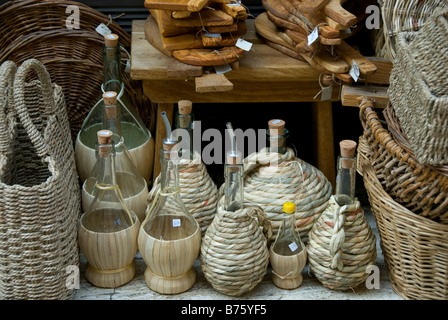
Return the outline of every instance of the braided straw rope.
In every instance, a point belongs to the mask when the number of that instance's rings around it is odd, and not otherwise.
[[[247,157],[244,161],[244,196],[246,206],[257,205],[261,207],[271,222],[273,230],[271,241],[275,239],[283,218],[283,204],[288,201],[295,203],[296,232],[299,232],[301,238],[305,244],[308,238],[308,233],[319,216],[326,207],[327,202],[331,195],[332,187],[327,178],[316,168],[296,157],[293,150],[289,148],[285,154],[272,153],[262,150]],[[278,167],[268,165],[274,161],[278,162]]]
[[[183,202],[186,207],[199,224],[202,235],[203,235],[215,216],[218,199],[218,191],[217,187],[209,175],[205,166],[202,161],[199,153],[195,152],[193,160],[185,159],[180,159],[179,170],[179,177],[180,195]],[[153,187],[147,197],[147,208],[150,208],[149,204],[153,201],[155,196],[160,188],[160,174],[156,179]]]
[[[266,273],[269,260],[269,252],[267,246],[267,240],[272,234],[271,223],[261,208],[257,207],[249,207],[233,212],[227,211],[223,208],[224,196],[219,202],[216,216],[208,228],[202,240],[200,257],[201,267],[205,277],[217,291],[230,296],[240,296],[252,290],[263,278]]]
[[[376,238],[371,228],[366,220],[362,209],[357,199],[353,205],[340,207],[332,196],[329,201],[326,209],[322,214],[309,234],[310,238],[307,247],[308,259],[311,270],[320,282],[326,287],[336,290],[343,291],[355,287],[365,281],[369,274],[365,272],[367,267],[375,263],[377,255],[376,246]]]

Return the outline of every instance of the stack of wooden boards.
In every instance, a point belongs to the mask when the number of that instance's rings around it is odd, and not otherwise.
[[[307,62],[316,69],[322,72],[325,81],[332,82],[337,78],[347,84],[369,76],[376,72],[376,66],[359,52],[346,43],[345,40],[361,28],[366,17],[366,7],[373,1],[356,0],[261,0],[266,11],[256,18],[255,25],[258,34],[263,37],[268,45],[292,57]]]
[[[246,23],[247,15],[245,7],[239,3],[233,3],[233,0],[146,0],[144,4],[151,14],[147,20],[145,28],[146,37],[151,44],[165,54],[185,64],[196,66],[215,66],[226,65],[238,61],[244,54],[244,50],[235,45],[238,39],[247,33]]]

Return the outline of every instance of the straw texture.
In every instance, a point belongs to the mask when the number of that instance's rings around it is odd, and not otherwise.
[[[270,222],[261,208],[257,207],[249,207],[233,212],[227,211],[223,208],[224,198],[221,198],[218,207],[217,214],[207,230],[202,240],[200,258],[201,268],[207,281],[219,292],[231,296],[240,296],[251,291],[263,278],[266,273],[269,262],[269,252],[267,246],[267,240],[271,235],[272,231]]]
[[[377,114],[373,109],[375,106],[372,100],[364,99],[360,103],[360,115],[361,121],[364,127],[364,138],[371,149],[367,155],[384,190],[396,201],[414,213],[441,223],[448,224],[448,176],[443,174],[429,166],[424,166],[417,161],[404,149],[398,145],[388,130],[384,128]]]
[[[332,187],[330,183],[323,173],[309,164],[296,157],[293,150],[289,148],[285,154],[272,153],[262,150],[247,157],[244,161],[244,201],[247,206],[256,205],[261,207],[271,222],[273,231],[271,241],[275,240],[283,218],[283,204],[288,201],[295,203],[296,230],[305,244],[308,238],[308,233],[326,207],[327,202],[331,195]],[[278,163],[278,166],[270,166],[269,163]]]
[[[448,36],[448,10],[438,11],[426,21],[425,25],[417,32],[404,32],[398,35],[396,47],[397,54],[391,74],[388,92],[392,105],[411,146],[417,160],[422,164],[437,166],[448,164],[448,81],[446,75],[448,71],[448,48],[445,43]]]
[[[68,267],[79,267],[79,258],[77,240],[77,222],[81,212],[80,192],[78,178],[74,161],[74,154],[63,92],[59,86],[51,83],[49,75],[43,65],[35,59],[24,62],[17,70],[15,64],[11,62],[3,63],[0,68],[0,133],[0,213],[0,299],[70,299],[74,289],[66,285]],[[27,75],[34,71],[40,79],[27,82]]]
[[[307,247],[308,259],[311,271],[324,286],[332,289],[342,291],[354,288],[365,281],[370,274],[366,271],[367,267],[375,264],[377,255],[376,246],[376,239],[374,234],[365,217],[359,201],[357,200],[351,205],[340,207],[332,195],[329,201],[326,209],[315,224],[309,234],[309,241]]]
[[[360,137],[358,150],[359,170],[362,175],[380,235],[380,243],[387,267],[393,290],[403,298],[419,300],[428,299],[448,299],[448,241],[448,225],[435,222],[412,212],[395,201],[384,189],[371,163],[371,157],[374,152],[365,138]]]

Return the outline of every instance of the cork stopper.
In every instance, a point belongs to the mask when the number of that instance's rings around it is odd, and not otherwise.
[[[284,134],[285,126],[285,121],[278,119],[273,119],[268,122],[269,132],[270,135],[273,136],[283,135]]]
[[[349,158],[347,159],[343,159],[342,162],[342,167],[345,168],[351,168],[353,165],[353,160],[347,160],[353,158],[355,155],[357,144],[355,141],[349,140],[344,140],[340,142],[340,149],[341,157],[344,158]]]
[[[113,132],[109,130],[101,130],[97,132],[98,143],[99,145],[99,155],[102,157],[106,157],[110,154],[111,148]]]
[[[105,105],[105,109],[106,115],[108,119],[113,119],[117,118],[117,93],[112,91],[108,91],[110,92],[105,92],[103,95],[103,100]]]
[[[174,147],[176,146],[177,142],[167,142],[167,140],[164,140],[162,144],[163,150],[164,150],[163,155],[165,159],[173,159],[176,157],[177,153]]]
[[[236,153],[230,152],[226,155],[227,164],[232,166],[235,165],[241,165],[242,163],[242,158],[240,153],[234,154]],[[229,171],[234,172],[238,172],[240,168],[236,167],[231,167],[230,166]]]
[[[119,39],[118,35],[114,34],[108,34],[104,36],[105,42],[106,47],[113,48],[111,47],[116,47],[118,45],[118,41]]]
[[[178,102],[179,114],[184,115],[186,115],[191,114],[192,110],[192,102],[187,100],[182,100]]]

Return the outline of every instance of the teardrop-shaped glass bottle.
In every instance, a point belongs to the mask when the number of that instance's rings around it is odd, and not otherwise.
[[[95,197],[89,208],[80,218],[79,235],[80,248],[88,261],[85,274],[87,280],[96,286],[101,287],[114,288],[122,285],[132,280],[135,274],[134,257],[137,251],[137,237],[140,224],[138,219],[134,212],[127,207],[117,181],[115,166],[115,156],[114,145],[112,141],[112,132],[108,130],[100,130],[98,134],[98,144],[97,149],[99,176],[94,193]]]
[[[175,294],[189,290],[196,280],[196,275],[193,265],[199,254],[201,239],[201,233],[198,222],[191,215],[181,200],[179,182],[179,155],[176,147],[177,141],[171,139],[171,129],[165,113],[161,113],[167,128],[167,136],[164,140],[161,152],[161,177],[157,192],[153,200],[148,206],[147,215],[140,229],[139,238],[139,250],[147,265],[145,273],[145,281],[151,290],[164,294]]]
[[[104,72],[103,83],[101,89],[103,94],[110,91],[117,92],[117,101],[116,105],[117,111],[117,128],[104,127],[104,103],[102,97],[91,110],[85,119],[76,140],[75,149],[75,157],[78,173],[82,182],[88,178],[91,171],[96,160],[95,155],[96,132],[102,129],[109,129],[120,135],[129,151],[129,155],[142,176],[147,182],[150,179],[153,167],[154,149],[154,141],[149,131],[145,126],[141,118],[131,104],[121,77],[121,51],[118,36],[112,34],[105,36],[105,42],[103,50]],[[119,156],[120,151],[118,147],[116,151]],[[114,139],[117,144],[121,140]]]
[[[272,279],[275,285],[281,288],[288,289],[293,289],[300,286],[303,278],[301,273],[306,263],[306,250],[295,228],[295,219],[294,215],[295,211],[295,205],[291,202],[286,202],[283,206],[283,219],[276,238],[270,249],[270,261],[272,268]]]
[[[117,108],[117,93],[112,91],[103,94],[104,111],[103,116],[103,127],[113,132],[113,141],[119,141],[113,146],[116,152],[115,161],[116,181],[119,186],[123,196],[127,205],[137,216],[141,222],[144,220],[146,208],[146,197],[148,193],[148,188],[146,180],[140,174],[131,158],[121,135],[119,116],[119,108]],[[101,162],[97,161],[90,174],[88,179],[84,181],[82,189],[82,204],[85,211],[87,209],[94,198],[94,191],[102,173]]]

